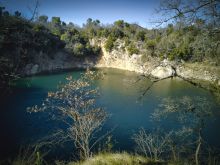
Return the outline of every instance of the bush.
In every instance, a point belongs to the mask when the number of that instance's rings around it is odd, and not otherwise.
[[[148,40],[146,44],[148,49],[152,49],[150,50],[155,49],[156,43],[156,41],[154,40]]]
[[[33,29],[36,33],[37,32],[45,30],[45,27],[44,26],[39,24],[35,24],[33,27]]]
[[[131,43],[128,47],[127,49],[129,54],[129,55],[138,54],[139,52],[139,51],[133,43]]]
[[[125,36],[123,31],[121,29],[117,28],[113,28],[111,31],[110,35],[114,38],[123,38]]]
[[[110,36],[110,38],[109,36],[105,43],[104,48],[107,50],[105,51],[111,52],[114,46],[114,43],[116,39],[114,37]]]
[[[146,35],[145,31],[139,31],[136,36],[136,39],[142,41],[146,40],[145,39],[145,33]]]
[[[155,55],[155,49],[157,44],[156,40],[148,40],[146,43],[147,49],[149,49],[152,57],[153,56]]]
[[[191,56],[192,52],[192,49],[187,45],[183,43],[184,44],[182,44],[178,47],[174,47],[173,50],[172,48],[168,54],[168,58],[171,60],[178,59],[189,60]]]

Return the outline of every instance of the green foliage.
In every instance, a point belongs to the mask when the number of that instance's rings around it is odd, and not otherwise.
[[[99,34],[101,36],[100,32],[97,31],[100,31],[101,27],[100,26],[100,21],[98,20],[93,20],[90,18],[88,18],[86,24],[83,24],[83,29],[86,34],[87,37],[89,38],[93,38]]]
[[[90,55],[99,55],[100,53],[100,48],[97,46],[91,46],[89,42],[89,39],[81,32],[76,29],[71,29],[65,32],[65,33],[61,35],[61,40],[63,40],[66,44],[66,49],[67,49],[76,56],[80,57],[84,57]]]
[[[107,50],[105,51],[111,52],[114,46],[114,42],[117,40],[113,37],[112,36],[108,37],[108,38],[105,43],[104,48]]]
[[[135,45],[133,44],[135,43],[130,43],[130,44],[127,48],[129,55],[138,54],[139,53],[139,49],[137,49]]]
[[[179,59],[188,60],[190,58],[192,50],[188,47],[190,46],[184,43],[182,44],[178,47],[175,47],[169,51],[171,52],[168,53],[168,57],[170,60],[174,60],[175,58]]]
[[[31,22],[21,17],[20,12],[16,12],[15,15],[4,14],[5,10],[4,8],[0,8],[1,10],[0,27],[0,49],[1,55],[0,59],[1,77],[2,80],[0,84],[0,88],[9,85],[11,80],[17,77],[16,74],[20,73],[20,72],[26,65],[30,63],[34,63],[36,58],[38,58],[39,54],[42,54],[40,58],[43,56],[45,56],[53,58],[53,52],[58,50],[64,48],[64,43],[51,33],[49,29],[41,24]]]
[[[114,24],[115,26],[119,28],[123,28],[125,23],[124,22],[123,20],[117,20],[119,21],[115,21]]]
[[[110,35],[114,38],[123,38],[124,37],[124,33],[121,29],[117,28],[112,28],[114,29],[111,29]]]
[[[110,35],[110,31],[107,29],[102,29],[101,32],[101,36],[106,38]]]
[[[136,36],[136,39],[142,41],[146,40],[145,39],[145,36],[146,32],[144,31],[139,31]]]
[[[124,38],[125,43],[125,47],[128,47],[131,42],[127,36],[126,38]]]
[[[45,30],[45,27],[39,24],[34,24],[33,29],[35,32],[39,32]]]
[[[148,49],[154,50],[156,45],[157,44],[155,40],[148,40],[146,44]]]
[[[167,35],[171,34],[174,30],[173,24],[169,24],[166,30]]]
[[[38,20],[39,22],[44,24],[47,23],[48,19],[48,16],[44,15],[42,15],[38,17]]]
[[[61,24],[61,22],[60,17],[52,17],[52,24],[54,24],[56,26],[60,26]]]

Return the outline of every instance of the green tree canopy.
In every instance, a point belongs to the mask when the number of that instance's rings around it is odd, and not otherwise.
[[[48,16],[44,15],[40,15],[42,16],[39,16],[38,21],[41,23],[47,23],[48,19]]]

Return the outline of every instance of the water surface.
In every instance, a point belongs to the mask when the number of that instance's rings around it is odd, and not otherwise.
[[[104,107],[111,115],[104,126],[103,131],[104,132],[114,127],[116,127],[112,133],[112,137],[114,144],[114,150],[123,151],[134,151],[134,144],[131,138],[134,133],[141,127],[150,130],[156,129],[158,125],[151,121],[150,114],[156,109],[162,98],[168,97],[172,97],[176,98],[184,96],[190,96],[192,97],[199,96],[207,98],[211,103],[215,116],[209,120],[205,130],[205,139],[211,144],[220,147],[220,133],[219,129],[220,121],[220,108],[212,94],[205,90],[194,86],[178,78],[168,79],[155,83],[149,91],[143,96],[141,100],[139,99],[143,92],[150,83],[147,79],[138,81],[140,76],[133,72],[125,71],[114,69],[101,69],[105,74],[104,79],[95,81],[95,86],[99,88],[101,95],[97,100],[97,104]],[[35,105],[40,105],[46,96],[48,91],[55,90],[60,82],[65,82],[65,77],[71,75],[75,78],[78,78],[83,71],[72,71],[63,73],[30,77],[19,80],[13,90],[10,97],[4,98],[5,102],[1,102],[0,121],[0,128],[1,132],[0,137],[0,151],[1,159],[15,154],[20,146],[33,141],[44,136],[53,129],[60,126],[55,122],[51,122],[46,116],[37,114],[30,114],[25,111],[27,107]],[[59,158],[62,158],[68,155],[67,153],[72,150],[70,146],[59,149]],[[175,121],[166,121],[163,125],[165,129],[169,129],[175,126]]]

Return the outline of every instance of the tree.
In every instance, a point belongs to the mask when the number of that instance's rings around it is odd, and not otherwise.
[[[15,15],[16,17],[20,17],[21,16],[21,12],[17,11],[15,11]]]
[[[47,23],[48,19],[48,16],[44,15],[42,15],[38,17],[38,20],[39,22],[44,24]]]
[[[0,6],[0,16],[2,16],[3,12],[5,9],[5,7]]]
[[[158,25],[159,26],[164,23],[168,23],[174,20],[174,21],[181,22],[190,23],[188,24],[194,23],[196,19],[206,19],[208,23],[209,22],[213,24],[215,26],[218,22],[219,24],[220,14],[219,8],[220,6],[220,1],[218,0],[200,0],[194,1],[188,0],[182,1],[184,0],[162,0],[161,3],[160,7],[157,11],[163,14],[161,15],[165,15],[165,18],[161,19],[162,20],[157,21]]]
[[[142,128],[143,129],[140,129],[138,133],[134,134],[133,137],[132,137],[137,145],[138,148],[137,148],[139,152],[143,153],[146,157],[150,157],[150,158],[155,160],[156,161],[160,158],[161,154],[165,152],[167,149],[169,142],[170,137],[170,133],[162,136],[158,134],[148,133]]]
[[[168,24],[166,31],[167,35],[171,34],[174,30],[173,24]]]
[[[114,25],[119,28],[123,28],[124,26],[124,20],[118,20],[114,22]]]
[[[114,43],[116,39],[113,37],[111,36],[110,35],[106,41],[104,46],[107,51],[110,52],[111,52],[114,46]]]
[[[3,16],[8,17],[10,15],[8,11],[4,11],[3,14]]]
[[[50,28],[53,34],[59,36],[60,37],[63,33],[64,29],[62,29],[61,24],[61,22],[60,17],[52,17],[51,27]]]
[[[92,24],[92,20],[93,22],[92,18],[88,18],[87,21],[87,25],[88,25]]]
[[[31,17],[29,21],[33,21],[34,20],[37,18],[39,13],[38,14],[39,4],[40,6],[39,0],[36,0],[35,3],[34,7],[33,8],[29,7],[28,8],[31,13],[32,16]]]
[[[88,71],[78,79],[74,80],[71,76],[67,78],[67,83],[61,86],[59,90],[54,92],[48,92],[48,96],[43,103],[41,107],[35,106],[27,109],[31,112],[47,112],[51,115],[52,119],[56,119],[62,122],[66,125],[66,129],[64,128],[61,132],[59,129],[60,135],[54,139],[58,141],[63,140],[69,139],[73,141],[75,146],[79,151],[80,156],[82,159],[86,159],[91,156],[91,151],[98,142],[104,138],[104,134],[98,137],[95,137],[96,134],[101,128],[108,116],[107,112],[103,108],[95,106],[96,97],[98,96],[98,90],[91,87],[91,82],[98,78],[101,78],[102,74],[96,74],[90,71]]]
[[[66,24],[63,20],[62,22],[62,26],[66,26]]]
[[[60,17],[52,17],[52,24],[54,24],[56,26],[60,26],[61,24],[61,22]]]

